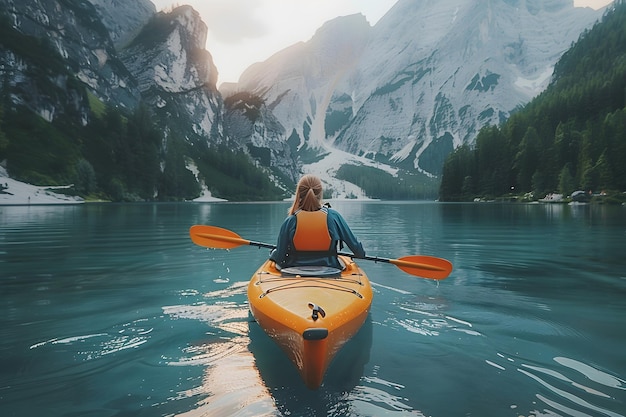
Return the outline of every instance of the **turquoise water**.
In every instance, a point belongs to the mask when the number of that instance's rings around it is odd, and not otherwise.
[[[362,241],[369,255],[394,258],[417,253],[446,258],[455,265],[450,278],[440,282],[413,277],[388,264],[360,261],[375,286],[371,315],[359,333],[335,358],[319,391],[308,391],[285,356],[250,318],[245,292],[248,280],[269,251],[247,246],[226,251],[197,247],[187,236],[191,224],[209,224],[228,228],[253,241],[273,243],[289,203],[241,204],[169,204],[0,207],[0,409],[3,416],[507,416],[626,416],[626,208],[555,205],[511,205],[365,202],[333,202]]]

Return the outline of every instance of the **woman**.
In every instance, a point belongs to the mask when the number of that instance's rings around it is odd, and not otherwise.
[[[343,247],[344,241],[356,257],[362,257],[366,255],[362,245],[354,235],[341,215],[329,207],[322,207],[322,199],[323,191],[320,179],[313,175],[305,175],[298,182],[295,199],[280,230],[277,243],[277,247],[271,254],[270,259],[276,262],[277,268],[308,265],[326,266],[343,269],[337,257],[337,246]]]

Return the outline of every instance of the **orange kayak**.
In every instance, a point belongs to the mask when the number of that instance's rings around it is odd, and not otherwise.
[[[306,386],[311,389],[317,389],[321,384],[325,373],[334,356],[348,340],[356,334],[366,319],[370,309],[373,295],[370,283],[366,275],[350,257],[339,256],[347,268],[341,271],[333,268],[321,267],[303,267],[276,269],[273,261],[266,261],[254,274],[248,286],[248,297],[251,311],[255,319],[263,329],[283,350],[297,368]]]

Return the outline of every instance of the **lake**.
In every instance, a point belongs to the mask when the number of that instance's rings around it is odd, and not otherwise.
[[[359,260],[374,285],[374,299],[368,320],[358,334],[337,354],[319,391],[308,391],[288,359],[250,317],[246,296],[247,281],[270,252],[249,245],[225,251],[194,246],[188,235],[190,225],[209,224],[231,229],[246,239],[273,244],[290,203],[101,204],[0,207],[0,408],[3,416],[427,416],[626,416],[626,206],[511,204],[446,204],[427,202],[332,201],[364,245],[368,255],[393,258],[416,254],[444,257],[454,264],[452,275],[440,282],[408,275],[390,264]]]

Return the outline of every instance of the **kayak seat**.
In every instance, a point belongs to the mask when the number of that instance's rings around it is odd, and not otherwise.
[[[286,277],[293,277],[297,276],[304,277],[339,277],[342,271],[336,268],[325,266],[296,266],[292,267],[288,267],[280,269],[281,276]]]

